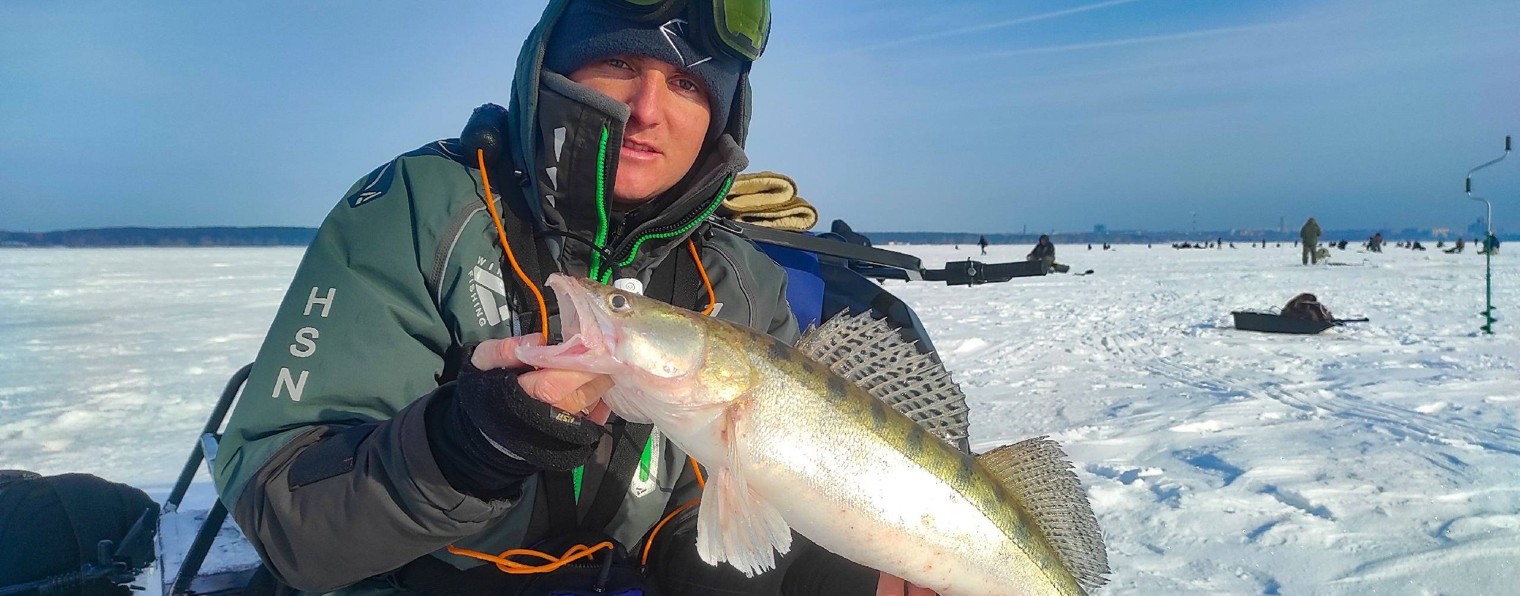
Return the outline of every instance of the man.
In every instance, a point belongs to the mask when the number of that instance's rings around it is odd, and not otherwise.
[[[1321,230],[1314,217],[1310,217],[1301,228],[1302,252],[1302,265],[1317,264],[1320,258],[1316,251],[1319,238],[1321,234]]]
[[[710,567],[696,560],[691,516],[675,518],[661,536],[648,536],[657,522],[700,493],[685,455],[648,428],[611,418],[599,398],[611,386],[608,377],[561,370],[527,371],[513,355],[518,345],[543,341],[559,327],[555,309],[537,289],[552,270],[587,276],[746,325],[790,343],[798,334],[782,271],[741,237],[705,223],[747,161],[742,149],[749,118],[748,72],[769,31],[766,0],[737,3],[741,14],[718,20],[694,2],[637,3],[614,0],[552,0],[520,53],[509,110],[479,109],[462,137],[429,144],[384,165],[356,184],[328,216],[309,248],[273,323],[220,445],[214,473],[220,496],[275,578],[305,592],[589,593],[654,582],[665,593],[777,593],[782,583],[904,592],[904,582],[861,568],[799,540],[774,572],[747,579],[728,566]],[[569,565],[540,574],[508,575],[477,559],[517,548],[534,548],[552,556],[606,541],[615,548],[592,559],[611,573]],[[629,555],[647,540],[653,548],[649,579]]]
[[[987,247],[990,245],[984,234],[979,237],[978,245],[981,251],[981,255],[986,255]]]
[[[1048,273],[1054,265],[1055,251],[1053,244],[1048,235],[1042,235],[1038,238],[1036,246],[1026,256],[1026,260],[1040,262],[1044,271]]]
[[[1287,317],[1326,322],[1335,320],[1333,314],[1319,302],[1316,296],[1310,293],[1302,293],[1292,298],[1280,311],[1280,315]]]
[[[1480,249],[1478,254],[1493,256],[1499,254],[1500,241],[1495,235],[1490,233],[1483,238],[1480,244]]]

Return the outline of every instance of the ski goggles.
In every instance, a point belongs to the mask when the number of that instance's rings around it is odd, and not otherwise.
[[[754,61],[762,55],[770,30],[771,18],[768,0],[602,0],[603,4],[630,19],[645,23],[663,23],[684,12],[689,26],[714,50],[738,59]]]

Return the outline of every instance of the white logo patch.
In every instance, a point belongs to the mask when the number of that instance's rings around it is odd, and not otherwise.
[[[553,130],[553,153],[556,166],[545,167],[545,172],[549,185],[553,190],[558,191],[558,182],[557,178],[558,170],[557,164],[562,161],[562,152],[567,132],[565,127],[558,127]]]
[[[495,326],[512,319],[512,313],[507,302],[507,294],[499,263],[478,256],[477,262],[470,272],[470,287],[472,291],[471,299],[477,318],[477,322],[480,327]]]

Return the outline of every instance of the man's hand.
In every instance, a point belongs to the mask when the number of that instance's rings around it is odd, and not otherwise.
[[[518,375],[518,382],[525,392],[536,399],[565,411],[583,413],[596,424],[605,424],[611,412],[600,399],[612,387],[612,379],[607,375],[577,371],[542,369]],[[544,336],[538,333],[502,339],[491,339],[480,342],[472,356],[471,362],[477,369],[486,370],[501,368],[520,368],[526,365],[515,356],[518,346],[539,346],[544,344]]]
[[[876,596],[937,596],[936,592],[913,585],[898,577],[882,572],[879,577]]]

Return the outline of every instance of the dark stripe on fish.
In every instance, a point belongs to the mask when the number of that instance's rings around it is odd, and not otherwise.
[[[807,374],[814,377],[823,378],[831,375],[831,371],[821,363],[811,358],[803,357],[801,362]]]
[[[878,427],[885,424],[887,420],[887,416],[884,403],[877,399],[872,399],[870,408],[873,421]]]
[[[830,375],[827,386],[829,398],[833,400],[837,400],[842,399],[848,395],[848,383],[842,378],[836,375]]]
[[[924,441],[927,433],[919,424],[914,424],[909,433],[905,446],[905,453],[911,458],[916,458],[922,454],[924,450]]]
[[[974,474],[973,463],[973,459],[969,456],[963,454],[960,458],[960,464],[956,479],[956,483],[961,486],[965,486],[971,483]]]
[[[793,358],[792,352],[786,344],[773,338],[770,343],[770,358],[780,361],[785,361]]]
[[[993,486],[994,496],[1000,501],[1008,501],[1009,495],[1005,487],[1000,483],[993,483],[992,488]]]

